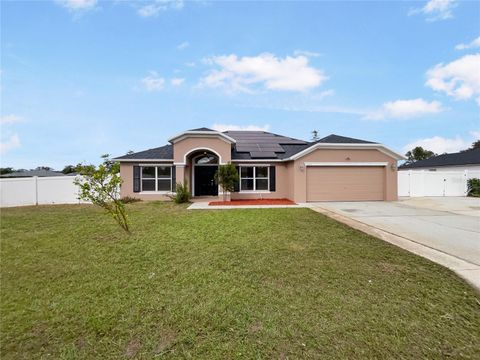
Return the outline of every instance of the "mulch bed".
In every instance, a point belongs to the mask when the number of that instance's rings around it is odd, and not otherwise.
[[[245,199],[226,201],[217,201],[209,202],[209,206],[236,205],[296,205],[296,203],[288,199]]]

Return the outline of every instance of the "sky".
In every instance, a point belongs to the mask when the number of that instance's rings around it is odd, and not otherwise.
[[[313,129],[322,137],[333,133],[382,143],[393,150],[403,153],[419,144],[437,153],[454,152],[467,148],[480,136],[480,2],[444,0],[418,1],[335,2],[173,1],[125,1],[60,0],[56,1],[1,1],[1,108],[1,167],[28,168],[46,165],[60,170],[67,164],[98,163],[102,154],[115,156],[165,145],[171,136],[188,129],[206,127],[223,131],[229,129],[264,130],[309,141]]]

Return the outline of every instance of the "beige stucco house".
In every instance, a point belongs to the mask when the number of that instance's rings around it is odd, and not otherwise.
[[[175,188],[175,184],[187,182],[194,197],[217,196],[221,195],[221,189],[214,183],[214,175],[219,165],[231,162],[237,167],[240,177],[237,191],[231,194],[231,199],[288,198],[298,203],[313,201],[338,201],[397,200],[397,161],[404,158],[382,144],[335,135],[331,135],[314,142],[309,142],[261,131],[233,131],[219,132],[204,127],[183,132],[169,139],[170,144],[160,147],[122,156],[115,159],[120,162],[122,179],[121,196],[129,196],[147,200],[169,200],[168,196]]]

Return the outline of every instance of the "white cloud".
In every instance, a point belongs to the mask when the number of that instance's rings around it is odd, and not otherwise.
[[[175,86],[179,86],[184,83],[185,79],[183,78],[175,78],[171,79],[171,85]]]
[[[453,17],[452,10],[457,5],[456,0],[429,0],[422,8],[418,8],[410,10],[409,15],[423,14],[426,15],[426,20],[429,21],[445,20]]]
[[[313,94],[312,96],[312,100],[313,99],[316,101],[324,99],[326,97],[334,96],[335,94],[335,90],[331,89],[330,89],[323,91],[317,94]]]
[[[17,134],[14,134],[10,136],[9,139],[4,142],[2,141],[0,144],[0,153],[3,154],[13,149],[20,147],[20,142],[19,138]]]
[[[446,93],[447,95],[459,100],[466,100],[474,97],[480,106],[480,54],[466,55],[458,59],[447,64],[440,63],[427,71],[427,80],[426,85],[436,91]]]
[[[184,6],[184,0],[156,0],[151,3],[147,5],[140,7],[137,11],[138,15],[145,17],[153,17],[158,16],[160,12],[166,11],[171,9],[176,10],[181,10]]]
[[[154,91],[158,91],[163,89],[164,88],[165,80],[164,78],[158,76],[158,75],[155,71],[151,71],[147,76],[140,80],[143,86],[146,90],[151,92]]]
[[[480,140],[480,131],[471,131],[470,133],[474,140]]]
[[[188,41],[185,41],[181,43],[176,47],[177,49],[178,50],[182,50],[186,49],[190,45]]]
[[[264,53],[257,56],[240,58],[233,54],[231,55],[216,56],[206,59],[207,64],[219,67],[219,69],[212,69],[208,75],[201,79],[200,84],[202,86],[217,88],[224,88],[229,91],[254,92],[254,86],[263,86],[265,89],[279,91],[297,91],[302,92],[310,90],[318,86],[327,79],[323,71],[310,66],[308,58],[304,56],[300,56],[294,57],[288,56],[283,59],[269,53]]]
[[[230,124],[224,124],[216,123],[210,127],[214,130],[221,132],[228,131],[241,131],[239,130],[247,131],[245,130],[252,131],[267,131],[270,129],[270,125],[267,124],[262,126],[252,125],[247,125],[243,126]]]
[[[24,120],[23,117],[17,115],[11,114],[9,115],[5,115],[0,117],[0,124],[4,125],[8,124],[12,124],[21,122]]]
[[[295,50],[294,53],[295,56],[303,56],[301,55],[308,57],[319,57],[323,55],[321,53],[305,50]]]
[[[439,154],[448,153],[452,153],[467,149],[471,146],[472,141],[468,141],[463,139],[459,136],[452,138],[446,138],[439,136],[435,136],[430,138],[419,139],[404,146],[403,150],[406,152],[418,146],[420,146],[427,150],[433,151],[435,153]]]
[[[89,10],[94,9],[97,4],[97,0],[58,0],[57,2],[62,6],[66,8],[70,11],[85,11]]]
[[[444,109],[441,103],[437,101],[428,102],[420,98],[415,99],[405,100],[398,100],[384,103],[381,109],[367,114],[364,118],[371,120],[380,120],[392,118],[395,119],[405,119],[414,118],[426,115],[439,113],[445,110]]]
[[[459,44],[455,46],[455,49],[458,50],[463,50],[475,48],[480,47],[480,36],[478,37],[469,43],[467,44]]]

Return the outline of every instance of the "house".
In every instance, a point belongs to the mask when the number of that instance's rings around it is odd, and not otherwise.
[[[417,161],[409,164],[405,164],[399,167],[400,172],[410,170],[415,171],[419,170],[438,171],[453,171],[464,172],[465,170],[469,171],[480,171],[480,148],[476,148],[460,152],[440,155],[423,160]]]
[[[12,178],[37,177],[49,177],[60,176],[64,176],[66,175],[61,172],[43,169],[39,169],[37,170],[29,170],[17,171],[10,173],[2,175],[0,175],[1,178]]]
[[[381,144],[332,134],[314,142],[309,142],[262,131],[230,131],[220,132],[205,128],[199,128],[186,131],[171,137],[168,145],[122,156],[115,159],[120,162],[120,171],[123,182],[121,189],[121,196],[129,196],[149,200],[166,200],[168,194],[174,191],[175,183],[187,182],[194,197],[217,196],[222,192],[215,183],[214,175],[219,165],[231,162],[237,167],[240,177],[237,191],[231,194],[231,199],[274,198],[287,198],[296,202],[323,201],[397,200],[397,161],[405,158]]]

